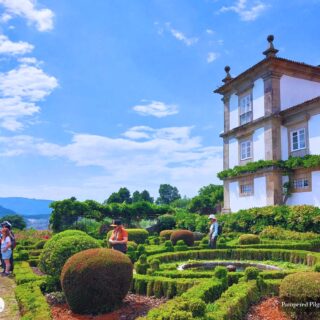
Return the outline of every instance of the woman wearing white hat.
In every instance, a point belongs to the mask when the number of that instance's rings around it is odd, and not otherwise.
[[[219,228],[217,220],[215,215],[214,214],[210,214],[208,218],[209,218],[211,222],[209,236],[209,248],[214,249],[216,249],[216,244],[218,236],[218,228]]]

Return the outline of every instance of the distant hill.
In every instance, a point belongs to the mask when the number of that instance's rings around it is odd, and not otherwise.
[[[16,214],[15,213],[15,211],[8,209],[0,205],[0,217],[2,217],[6,215]]]
[[[49,206],[53,200],[33,199],[18,197],[0,197],[0,205],[6,210],[11,211],[5,214],[9,214],[16,213],[24,216],[37,215],[50,215],[52,210]],[[0,214],[2,216],[1,212],[0,210]],[[1,210],[1,206],[0,209]]]

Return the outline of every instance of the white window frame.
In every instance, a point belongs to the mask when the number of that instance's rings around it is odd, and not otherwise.
[[[306,149],[307,145],[306,129],[304,128],[301,128],[293,130],[290,133],[291,151],[292,152],[293,152]],[[297,142],[297,148],[294,148],[294,134],[296,134]],[[301,132],[303,132],[304,140],[301,139]],[[305,146],[302,146],[303,145]]]
[[[253,108],[252,97],[251,92],[249,93],[244,95],[240,97],[239,98],[239,121],[240,125],[243,125],[252,121],[253,117]]]
[[[252,149],[252,141],[250,140],[245,140],[247,141],[242,141],[240,144],[240,160],[244,160],[251,159],[252,157],[253,150]]]
[[[243,181],[239,181],[239,193],[240,197],[252,196],[254,193],[254,184],[253,179],[248,179],[250,180]]]
[[[293,179],[293,189],[297,191],[301,190],[305,190],[310,188],[310,182],[308,178],[306,177],[301,178]]]

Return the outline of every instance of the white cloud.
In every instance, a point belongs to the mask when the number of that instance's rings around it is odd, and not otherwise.
[[[22,128],[23,126],[21,119],[27,116],[32,116],[40,111],[40,107],[35,104],[40,101],[54,90],[58,84],[55,78],[47,75],[42,69],[29,65],[23,64],[18,67],[6,73],[0,73],[0,126],[8,130],[15,131]]]
[[[42,61],[38,61],[35,57],[22,57],[17,60],[22,64],[27,65],[33,65],[40,66],[42,63]]]
[[[232,11],[238,14],[241,20],[246,21],[253,21],[257,19],[267,8],[266,4],[260,1],[255,2],[251,5],[248,4],[248,0],[237,0],[234,5],[230,6],[224,6],[218,11],[223,13],[225,12]]]
[[[173,37],[182,42],[186,45],[189,46],[191,46],[198,42],[199,39],[195,37],[188,37],[182,32],[178,30],[173,28],[169,22],[168,21],[165,25],[167,31],[169,31]],[[163,29],[161,29],[161,34],[163,33]]]
[[[29,24],[35,24],[37,29],[40,31],[48,31],[53,29],[53,21],[54,13],[50,9],[46,8],[40,8],[42,9],[37,8],[37,4],[35,0],[0,0],[0,4],[4,7],[6,11],[2,17],[2,20],[8,21],[13,16],[19,16],[25,18]]]
[[[150,116],[148,115],[154,116],[160,118],[176,114],[180,111],[178,111],[178,106],[174,104],[167,104],[163,102],[159,101],[144,101],[148,104],[143,104],[134,106],[132,109],[141,115],[146,116]]]
[[[214,52],[209,52],[207,56],[207,61],[208,63],[212,63],[214,61],[218,58],[219,54]]]
[[[212,29],[211,29],[206,29],[206,33],[210,35],[215,33],[214,32]]]
[[[77,190],[76,194],[64,194],[64,198],[72,195],[88,198],[88,192],[93,199],[101,198],[105,200],[107,192],[112,192],[122,186],[127,186],[131,191],[147,189],[156,196],[160,183],[169,183],[178,187],[182,194],[195,195],[199,188],[210,183],[219,183],[216,173],[222,169],[222,146],[204,147],[200,137],[192,135],[192,127],[171,127],[157,129],[145,126],[137,126],[127,130],[122,136],[131,136],[127,138],[117,138],[88,134],[74,134],[71,142],[62,146],[28,136],[0,137],[0,157],[14,157],[22,154],[27,155],[49,157],[53,162],[55,158],[66,159],[69,163],[73,163],[78,167],[88,167],[92,166],[99,167],[102,171],[99,176],[88,176],[84,182],[82,174],[81,181],[76,180],[74,184],[68,186],[69,190]],[[128,132],[145,133],[143,140],[127,134]],[[54,181],[51,187],[49,183],[46,188],[54,188]]]
[[[0,54],[17,55],[22,55],[30,52],[33,50],[34,46],[26,42],[21,41],[17,42],[12,42],[12,41],[8,39],[8,37],[2,34],[1,36],[0,34]]]

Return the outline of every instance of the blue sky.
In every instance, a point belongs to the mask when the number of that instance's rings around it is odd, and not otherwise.
[[[231,65],[231,74],[235,76],[263,58],[262,52],[267,48],[267,34],[275,34],[275,47],[279,49],[279,56],[316,65],[320,64],[319,21],[320,0],[269,1],[233,0],[42,0],[0,0],[0,195],[53,199],[62,199],[73,196],[82,199],[104,200],[114,191],[125,186],[131,191],[147,189],[156,197],[160,183],[169,183],[177,187],[182,195],[195,196],[200,187],[212,183],[220,183],[215,174],[222,169],[222,140],[218,137],[223,127],[223,110],[221,97],[212,93],[225,75],[224,66]]]

